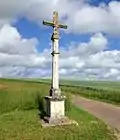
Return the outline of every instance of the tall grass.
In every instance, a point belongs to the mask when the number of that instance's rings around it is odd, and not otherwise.
[[[71,99],[69,92],[64,92],[63,94],[67,96],[67,98],[65,104],[66,111],[66,115],[73,119],[77,121],[79,125],[77,126],[72,126],[74,125],[69,126],[50,128],[41,128],[41,121],[38,115],[38,112],[43,115],[45,110],[45,103],[44,96],[49,94],[49,85],[40,83],[28,82],[20,81],[0,80],[1,84],[6,86],[8,88],[4,88],[0,89],[0,140],[16,140],[20,139],[39,140],[48,140],[46,139],[55,140],[68,140],[66,139],[73,140],[85,140],[83,139],[92,140],[113,140],[114,138],[112,131],[109,131],[106,126],[100,121],[81,109],[76,108],[72,103],[71,105],[70,97]],[[96,122],[94,123],[91,122]]]
[[[32,110],[36,109],[39,110],[40,114],[45,114],[45,103],[44,96],[49,94],[49,86],[44,84],[40,84],[25,82],[17,81],[12,80],[11,82],[7,81],[7,86],[8,84],[9,88],[4,88],[0,89],[0,114],[1,114],[13,111],[19,111]],[[71,98],[69,94],[66,94],[67,97],[66,100],[65,104],[66,108],[66,112],[68,112],[69,111],[71,107],[70,98]],[[5,81],[4,85],[6,83]],[[65,94],[64,92],[63,94]]]
[[[34,93],[33,95],[33,92],[29,92],[23,91],[25,92],[20,92],[16,93],[12,92],[11,93],[7,91],[1,90],[0,91],[0,114],[16,110],[26,110],[37,109],[38,103],[37,105],[36,99],[36,95],[38,94]]]
[[[94,99],[101,100],[107,102],[113,103],[119,105],[120,103],[120,82],[116,82],[100,81],[72,81],[60,80],[60,82],[62,90],[63,91],[68,92],[66,93],[78,94],[85,97]],[[50,80],[40,80],[41,82],[50,83]]]
[[[28,110],[37,109],[42,110],[44,109],[44,105],[43,107],[42,104],[44,100],[43,98],[44,96],[49,94],[49,90],[50,86],[49,84],[39,83],[33,82],[31,81],[29,82],[13,80],[1,80],[2,82],[0,83],[4,85],[8,88],[1,88],[0,91],[0,114],[7,113],[5,112],[10,112],[16,110]],[[91,98],[108,102],[111,102],[116,104],[120,104],[120,91],[113,90],[107,89],[109,90],[95,88],[91,87],[79,87],[65,86],[61,86],[63,94],[64,94],[67,96],[66,105],[66,111],[71,109],[71,105],[69,101],[70,101],[70,93],[74,94],[78,94],[85,97]]]
[[[7,81],[3,81],[3,84],[7,86],[7,88],[1,88],[0,91],[0,114],[17,110],[27,110],[38,109],[40,105],[39,106],[40,100],[40,96],[43,97],[48,94],[49,88],[47,85],[41,84],[39,87],[39,84],[28,82],[10,81],[12,82]],[[38,101],[39,99],[39,103]]]
[[[81,96],[95,99],[104,101],[117,104],[119,105],[120,103],[120,91],[117,90],[117,91],[113,89],[114,90],[109,89],[105,90],[106,89],[99,89],[91,87],[76,87],[66,86],[62,86],[62,88],[65,92],[75,94],[81,95]]]

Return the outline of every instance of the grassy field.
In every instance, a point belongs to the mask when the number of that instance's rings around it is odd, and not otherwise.
[[[60,80],[60,84],[63,85],[75,86],[79,87],[77,86],[84,87],[90,87],[99,89],[103,88],[101,89],[106,89],[106,90],[108,89],[111,90],[109,89],[114,90],[112,89],[116,90],[120,90],[120,82],[106,81],[83,81],[71,80],[67,81],[69,80]],[[37,80],[39,79],[34,79],[35,81],[46,82],[46,83],[50,83],[50,80],[48,79],[41,79]]]
[[[69,81],[61,80],[60,82],[62,90],[63,90],[68,93],[77,94],[81,96],[97,100],[99,100],[110,103],[117,104],[115,105],[120,105],[120,82],[116,82],[100,81]],[[50,80],[46,79],[44,80],[40,79],[42,80],[37,80],[44,83],[50,83]]]
[[[100,85],[98,89],[98,87],[88,86],[62,86],[62,89],[66,92],[74,94],[77,94],[81,96],[97,100],[99,100],[110,103],[118,105],[120,105],[120,87],[116,88],[107,87],[107,85],[104,89],[104,87],[100,87]],[[112,84],[111,85],[112,87]]]
[[[86,140],[114,140],[115,138],[113,135],[113,131],[107,126],[102,122],[92,116],[83,110],[77,108],[69,102],[71,101],[67,99],[66,110],[66,114],[72,119],[76,120],[79,124],[78,126],[73,126],[75,125],[68,126],[49,128],[42,128],[41,125],[41,120],[39,116],[39,114],[42,109],[42,108],[38,102],[38,98],[44,97],[42,96],[48,95],[50,85],[36,82],[29,82],[14,80],[8,80],[0,79],[0,140]],[[67,92],[63,92],[66,96],[70,96],[70,94],[67,90]],[[61,87],[64,88],[66,87]]]

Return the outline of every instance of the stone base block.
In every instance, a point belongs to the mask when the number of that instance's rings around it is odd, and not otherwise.
[[[76,121],[72,120],[70,120],[70,119],[66,117],[60,118],[56,118],[44,117],[44,120],[42,120],[42,127],[46,127],[55,126],[64,126],[62,125],[66,126],[64,125],[70,125],[75,124],[73,125],[78,125],[78,123]]]
[[[47,96],[45,97],[46,101],[46,115],[42,121],[42,126],[44,127],[51,126],[55,126],[68,125],[73,124],[78,125],[77,122],[74,121],[69,119],[70,118],[65,117],[65,103],[64,105],[66,97],[64,96],[59,97],[61,98],[54,98],[51,96]]]
[[[65,96],[61,96],[61,98],[56,98],[58,99],[51,97],[53,96],[47,96],[45,97],[46,101],[46,113],[48,117],[53,118],[63,118],[65,115]]]

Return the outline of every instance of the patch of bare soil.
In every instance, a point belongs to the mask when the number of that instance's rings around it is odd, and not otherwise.
[[[7,86],[0,84],[0,89],[4,89],[9,88]]]

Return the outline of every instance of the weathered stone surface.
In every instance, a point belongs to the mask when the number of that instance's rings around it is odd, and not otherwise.
[[[78,123],[76,121],[72,120],[70,120],[70,119],[66,117],[58,118],[54,118],[54,119],[49,117],[45,117],[43,121],[42,119],[42,127],[46,127],[55,126],[70,125],[74,124],[72,125],[78,125]]]
[[[52,81],[51,88],[52,90],[50,91],[50,95],[54,97],[55,98],[59,98],[59,97],[61,94],[59,87],[59,53],[60,55],[59,50],[59,28],[62,28],[67,29],[67,26],[65,25],[59,24],[58,17],[58,13],[59,12],[55,11],[53,13],[53,21],[51,22],[43,21],[43,24],[48,26],[52,26],[53,28],[53,33],[51,38],[52,42],[52,54],[51,52],[52,56]]]
[[[57,91],[57,93],[55,92],[52,93],[58,94],[61,93],[57,90],[59,90],[59,53],[58,55],[59,49],[59,44],[58,46],[59,41],[56,39],[55,39],[51,42],[53,42],[53,47],[52,51],[54,52],[54,55],[52,55],[52,89],[55,91]]]
[[[61,99],[61,90],[59,89],[55,89],[51,88],[50,91],[50,97],[51,95],[53,99],[54,98]]]
[[[57,29],[62,28],[66,29],[67,27],[66,25],[62,25],[58,23],[58,14],[55,10],[53,13],[53,22],[47,22],[43,21],[44,26],[45,25],[52,26],[53,28],[53,33],[51,38],[52,42],[52,54],[51,52],[52,58],[52,82],[50,92],[50,96],[47,96],[45,97],[46,101],[46,112],[47,116],[45,118],[44,116],[43,126],[49,126],[64,125],[68,125],[76,122],[70,120],[66,117],[65,116],[65,96],[61,96],[61,91],[59,87],[59,53],[59,30]]]
[[[61,118],[65,116],[65,107],[64,109],[65,104],[64,106],[65,100],[65,96],[60,96],[62,97],[58,99],[56,98],[52,98],[51,96],[47,96],[45,97],[46,101],[46,106],[47,104],[46,109],[47,116],[49,116],[51,118]]]

